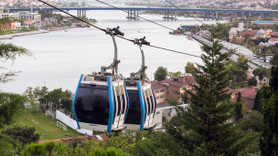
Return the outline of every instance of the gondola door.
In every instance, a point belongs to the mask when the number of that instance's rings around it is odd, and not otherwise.
[[[148,127],[151,123],[152,125],[154,115],[155,111],[154,113],[155,107],[155,100],[151,89],[151,85],[149,84],[143,86],[143,91],[144,95],[145,107],[146,112],[145,115],[145,120],[144,127]]]
[[[114,109],[115,111],[114,118],[113,129],[116,129],[120,127],[124,124],[124,119],[127,109],[127,105],[128,107],[126,92],[125,88],[124,83],[123,81],[115,81],[114,83],[113,81],[114,97],[115,105]]]

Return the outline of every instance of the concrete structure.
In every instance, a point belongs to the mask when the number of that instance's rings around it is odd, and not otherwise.
[[[11,13],[3,12],[1,13],[0,11],[0,18],[11,18],[18,19],[18,13]]]
[[[139,15],[138,10],[129,10],[127,11],[128,15],[126,18],[129,20],[139,20]]]
[[[23,20],[24,24],[24,25],[28,25],[28,26],[32,25],[36,27],[40,27],[41,25],[41,15],[37,13],[25,12],[19,12],[18,15],[18,19]]]
[[[164,11],[164,14],[163,19],[166,20],[177,20],[177,16],[176,11],[166,10],[168,11]]]
[[[23,12],[19,12],[18,17],[18,19],[24,20],[29,19],[34,20],[34,22],[40,22],[41,20],[41,15],[37,13]]]
[[[86,17],[86,10],[77,10],[77,17]]]

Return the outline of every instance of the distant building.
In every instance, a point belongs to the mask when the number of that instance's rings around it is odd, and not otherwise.
[[[8,23],[7,24],[7,30],[14,30],[18,27],[15,26],[17,26],[17,22],[16,21],[12,21]]]
[[[258,20],[253,22],[256,24],[261,25],[278,25],[278,21],[277,20],[269,21],[262,21]]]
[[[181,99],[177,93],[184,93],[184,88],[187,90],[193,89],[192,88],[191,84],[195,84],[196,82],[193,76],[179,76],[181,77],[171,79],[167,79],[162,81],[152,81],[151,83],[153,86],[156,98],[157,98],[157,103],[159,104],[164,103],[169,99],[174,99],[178,101],[180,103],[182,102]]]
[[[232,101],[236,101],[239,92],[241,93],[241,97],[244,102],[243,103],[243,108],[244,108],[248,109],[244,111],[248,111],[247,112],[252,110],[254,104],[254,100],[257,93],[256,89],[254,88],[240,88],[238,89],[231,89],[230,88],[229,93],[231,93],[231,97]]]
[[[244,23],[238,23],[238,27],[234,27],[230,28],[229,34],[229,38],[231,41],[234,37],[238,37],[237,36],[240,32],[244,31]]]
[[[153,87],[156,98],[158,104],[163,103],[167,102],[166,101],[167,91],[167,85],[160,84],[160,82],[154,81],[152,83],[151,81],[152,87]]]
[[[270,36],[273,37],[278,37],[278,32],[271,32]]]
[[[0,13],[0,18],[9,18],[18,19],[18,13],[14,13],[2,12],[4,13]]]
[[[40,22],[41,22],[41,15],[38,13],[23,12],[19,12],[18,17],[18,19],[25,20],[32,20],[35,22],[33,23]]]
[[[271,39],[270,38],[268,42],[270,45],[274,45],[278,43],[278,38],[272,38]]]
[[[12,22],[7,23],[5,26],[0,29],[4,30],[13,30],[17,29],[17,24],[19,23],[15,21],[10,21]]]
[[[239,34],[239,38],[242,39],[244,39],[246,37],[250,37],[252,39],[256,39],[256,35],[258,31],[259,30],[247,30],[245,31],[244,31]]]
[[[265,31],[262,29],[260,29],[256,34],[256,38],[266,38],[266,31]]]
[[[50,26],[54,24],[54,23],[58,23],[58,20],[54,18],[44,18],[41,24],[42,28],[44,26]]]

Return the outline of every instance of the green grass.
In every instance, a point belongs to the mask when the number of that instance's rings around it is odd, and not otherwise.
[[[33,112],[30,110],[19,110],[16,114],[12,122],[8,127],[17,126],[26,126],[33,127],[36,129],[36,133],[38,133],[42,136],[40,136],[40,141],[46,140],[59,139],[66,138],[61,135],[66,132],[61,128],[57,127],[57,123],[56,120],[52,120],[51,117],[48,117],[38,112]],[[67,132],[68,132],[70,136],[80,136],[82,135],[69,127],[67,127]],[[43,135],[43,134],[47,134],[47,136],[45,139]],[[27,119],[24,118],[27,117]]]

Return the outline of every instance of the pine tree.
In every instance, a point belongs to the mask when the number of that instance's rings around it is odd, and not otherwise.
[[[262,86],[257,92],[257,93],[254,100],[254,104],[252,109],[260,112],[261,114],[262,112],[264,101],[268,99],[268,97],[269,99],[271,95],[270,91],[270,87],[268,86]]]
[[[271,95],[269,99],[265,100],[265,103],[263,109],[264,121],[264,125],[262,131],[262,135],[260,141],[260,146],[262,154],[262,155],[267,156],[277,156],[278,154],[278,103],[278,56],[277,58],[278,54],[277,52],[273,58],[272,62],[276,62],[274,63],[273,63],[271,68],[270,89]]]
[[[223,46],[218,43],[218,41],[213,40],[213,44],[211,47],[207,45],[202,46],[204,53],[201,57],[205,65],[198,65],[198,69],[194,69],[193,75],[197,84],[192,85],[192,91],[186,91],[190,98],[189,101],[189,105],[186,110],[177,106],[177,116],[175,117],[169,122],[165,124],[167,132],[173,136],[184,148],[184,155],[237,155],[238,149],[242,147],[241,144],[235,144],[238,140],[235,133],[233,123],[230,119],[232,118],[235,106],[229,103],[230,97],[227,88],[230,80],[226,66],[226,62],[231,53],[220,53]]]
[[[14,62],[17,57],[24,56],[31,56],[31,54],[27,49],[8,43],[8,44],[0,42],[0,61],[5,63],[5,62],[9,61]],[[8,69],[6,67],[2,66],[0,66],[0,84],[3,83],[5,83],[13,79],[10,78],[14,76],[19,72],[13,71],[8,71]]]
[[[237,121],[243,117],[242,110],[242,105],[241,96],[241,92],[238,92],[238,93],[235,109],[235,121]]]

